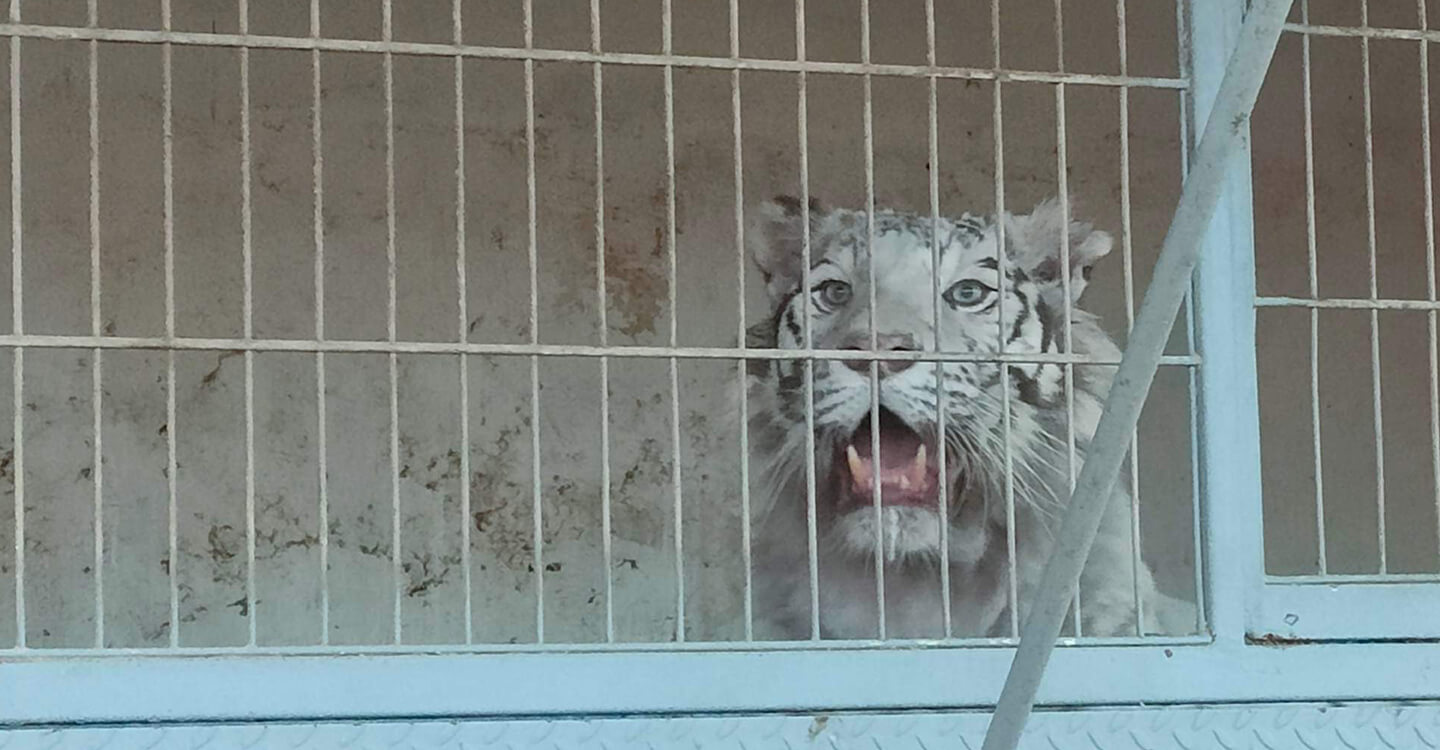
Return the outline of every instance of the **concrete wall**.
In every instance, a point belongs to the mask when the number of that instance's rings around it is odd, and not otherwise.
[[[539,428],[547,641],[604,639],[599,363],[592,359],[540,360],[540,421],[531,424],[528,359],[474,356],[468,361],[469,412],[461,410],[456,356],[397,357],[402,639],[410,643],[464,642],[463,527],[470,527],[474,639],[523,643],[535,640],[531,440]],[[539,340],[552,343],[667,345],[673,313],[679,344],[730,346],[739,325],[729,73],[678,68],[674,74],[678,309],[668,306],[662,70],[619,65],[604,69],[606,331],[597,326],[592,69],[584,64],[535,65]],[[165,352],[129,351],[103,355],[103,571],[106,644],[163,646],[176,626],[183,646],[242,644],[248,633],[244,358],[227,353],[176,353],[176,422],[166,423]],[[96,593],[91,351],[46,349],[25,354],[24,459],[27,628],[31,647],[93,644]],[[239,53],[233,49],[174,48],[175,320],[179,335],[229,337],[243,334]],[[26,333],[91,333],[86,43],[25,41],[22,56],[24,311]],[[316,357],[274,353],[254,356],[256,627],[262,645],[317,644],[322,628]],[[330,641],[389,643],[394,629],[389,363],[385,355],[328,355],[325,360]],[[164,333],[161,47],[100,44],[100,328],[118,336]],[[381,340],[387,336],[385,125],[381,56],[323,54],[324,327],[327,338]],[[464,62],[466,336],[473,342],[523,342],[529,339],[524,66],[513,60]],[[309,53],[257,50],[250,53],[255,337],[305,340],[316,333]],[[676,562],[668,363],[618,358],[609,364],[615,634],[621,641],[663,641],[675,637]],[[457,338],[454,90],[451,59],[394,58],[397,337],[444,342]],[[734,363],[684,360],[678,365],[687,639],[738,638],[742,590],[737,434],[724,422]],[[929,165],[924,80],[875,78],[875,190],[878,205],[928,211],[929,169],[937,169],[942,211],[992,211],[995,168],[991,82],[940,81],[939,165]],[[1185,370],[1164,371],[1141,428],[1140,504],[1145,553],[1169,594],[1193,599],[1189,395]],[[1143,288],[1181,184],[1180,95],[1140,87],[1129,92],[1131,233],[1137,296]],[[1118,88],[1074,85],[1066,90],[1069,183],[1084,216],[1122,237]],[[861,79],[817,74],[809,79],[810,190],[833,204],[864,204]],[[799,190],[793,75],[743,74],[745,201]],[[1053,87],[1018,83],[1003,87],[1006,206],[1019,211],[1057,191],[1056,112]],[[1304,251],[1295,221],[1294,122],[1257,128],[1263,286],[1294,279]],[[1132,75],[1177,76],[1174,6],[1159,2],[1129,2],[1127,42]],[[1005,66],[1056,70],[1050,0],[1007,1],[1000,36]],[[1090,74],[1120,72],[1113,15],[1066,2],[1065,68]],[[989,14],[937,1],[938,60],[945,65],[991,66]],[[925,62],[923,2],[871,3],[875,61]],[[810,58],[853,62],[859,55],[858,2],[810,3],[806,47]],[[795,32],[791,5],[741,2],[742,55],[792,59]],[[727,55],[724,0],[676,2],[674,49],[680,54]],[[659,1],[604,3],[605,50],[659,52]],[[536,46],[587,49],[587,2],[536,1]],[[465,2],[467,42],[511,46],[522,43],[518,3]],[[448,42],[449,2],[395,2],[396,38]],[[1123,339],[1126,286],[1119,246],[1088,292],[1088,305]],[[378,1],[324,2],[325,36],[379,38]],[[253,33],[308,35],[308,9],[291,0],[250,0]],[[234,1],[176,2],[175,28],[236,32]],[[0,525],[0,645],[14,642],[14,528]],[[106,0],[103,26],[157,28],[158,2]],[[1310,503],[1301,478],[1270,486],[1267,511],[1288,521]],[[178,558],[168,556],[167,432],[177,444]],[[25,4],[27,21],[83,24],[84,0]],[[1277,533],[1271,561],[1288,571],[1306,548],[1298,533]],[[1306,343],[1291,325],[1264,335],[1283,357],[1304,356]],[[1324,113],[1353,131],[1354,106],[1326,82]],[[1387,165],[1414,169],[1414,148],[1386,130]],[[1267,404],[1299,395],[1290,376],[1266,369]],[[1290,439],[1267,442],[1267,457],[1305,474]],[[1341,383],[1362,382],[1369,370],[1354,353],[1336,359]],[[1334,230],[1354,253],[1356,204],[1350,201]],[[1309,412],[1266,411],[1267,439]],[[1386,93],[1376,123],[1415,123]],[[0,440],[7,494],[17,480],[9,431]],[[1431,490],[1422,476],[1391,483],[1393,514],[1405,489]],[[179,575],[179,623],[170,623],[168,573]],[[745,314],[755,320],[765,311],[753,276]],[[0,358],[0,392],[11,393],[10,353]],[[1338,474],[1366,457],[1331,451]],[[1396,525],[1429,540],[1431,521]],[[12,419],[10,399],[0,399],[0,425]],[[0,252],[0,279],[10,272],[10,252]],[[1413,270],[1396,271],[1394,283],[1414,283]],[[1323,154],[1352,153],[1327,140]]]

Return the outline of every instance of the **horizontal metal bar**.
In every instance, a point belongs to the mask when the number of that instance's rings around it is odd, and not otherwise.
[[[1298,642],[1331,641],[1440,641],[1440,600],[1434,580],[1340,585],[1266,585],[1252,610],[1248,631],[1251,641],[1269,645],[1292,645]],[[1357,644],[1350,643],[1340,647],[1356,648]],[[1440,651],[1434,644],[1429,649]]]
[[[519,344],[401,341],[204,338],[194,337],[121,337],[115,336],[9,334],[0,336],[0,348],[153,350],[381,354],[464,354],[498,356],[584,357],[779,360],[850,360],[1013,363],[1064,363],[1115,366],[1119,360],[1089,358],[1061,353],[999,354],[977,354],[966,352],[882,351],[813,349],[797,350],[724,347],[603,346],[555,344]],[[1200,358],[1189,354],[1164,357],[1162,364],[1173,366],[1197,366]]]
[[[1185,90],[1189,82],[1183,78],[1154,77],[943,66],[812,61],[590,51],[411,42],[149,30],[72,27],[26,24],[0,24],[0,37],[158,44],[166,43],[195,46],[369,53],[550,62],[598,63],[641,66],[885,76],[892,77],[962,79]]]
[[[1316,574],[1292,576],[1267,575],[1265,581],[1270,585],[1323,586],[1372,584],[1387,584],[1440,583],[1440,574],[1432,573],[1378,573],[1374,574]]]
[[[1011,638],[888,639],[775,641],[701,641],[561,643],[487,643],[436,645],[398,645],[394,644],[286,646],[73,648],[0,649],[0,657],[9,662],[45,660],[241,656],[293,656],[526,654],[659,653],[679,652],[732,653],[812,651],[835,652],[926,649],[931,650],[1015,648],[1017,641]],[[1207,635],[1180,636],[1063,638],[1058,643],[1064,647],[1112,647],[1197,646],[1209,644],[1212,639]]]
[[[1314,36],[1381,39],[1440,42],[1440,30],[1347,26],[1295,23],[1287,23],[1284,27],[1284,31]]]
[[[787,712],[943,708],[989,707],[1014,652],[1010,649],[897,649],[851,651],[843,656],[816,651],[709,653],[422,655],[311,657],[156,658],[0,661],[0,725],[62,724],[336,718],[461,717],[536,715]],[[1440,652],[1433,644],[1380,643],[1376,644],[1313,644],[1292,648],[1249,646],[1227,649],[1208,646],[1058,649],[1039,702],[1051,706],[1266,702],[1282,695],[1287,701],[1406,700],[1434,700]]]
[[[1440,310],[1440,301],[1422,300],[1351,298],[1314,298],[1275,296],[1256,297],[1255,302],[1256,307],[1280,307],[1330,309],[1369,310],[1424,311]]]

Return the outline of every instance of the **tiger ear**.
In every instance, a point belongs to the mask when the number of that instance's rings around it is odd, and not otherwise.
[[[1114,241],[1109,233],[1094,229],[1090,223],[1071,220],[1066,228],[1064,206],[1055,198],[1039,203],[1028,215],[1007,217],[1006,227],[1008,251],[1012,260],[1047,291],[1046,295],[1054,305],[1063,303],[1063,284],[1060,274],[1065,257],[1064,239],[1068,237],[1068,272],[1070,279],[1070,305],[1074,306],[1088,284],[1094,265],[1111,251]],[[1069,203],[1071,217],[1076,212],[1073,198]]]
[[[747,234],[747,245],[752,260],[763,276],[770,299],[774,301],[789,293],[803,275],[804,229],[807,214],[801,201],[793,196],[781,195],[759,205]],[[809,202],[808,220],[811,232],[812,246],[825,210],[821,202],[812,197]]]

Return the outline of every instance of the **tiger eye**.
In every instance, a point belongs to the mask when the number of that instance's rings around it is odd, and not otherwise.
[[[985,301],[994,290],[986,284],[977,280],[970,279],[958,282],[950,287],[943,296],[948,303],[956,307],[973,307]]]
[[[826,309],[833,309],[844,306],[851,300],[853,293],[851,286],[845,282],[837,280],[828,280],[816,286],[814,290],[817,304]]]

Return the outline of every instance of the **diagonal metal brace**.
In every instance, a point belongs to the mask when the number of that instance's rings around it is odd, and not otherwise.
[[[1248,137],[1250,117],[1293,0],[1255,0],[1244,22],[1195,153],[1195,157],[1143,301],[1057,537],[1057,543],[1045,567],[1030,615],[1024,624],[1018,648],[981,750],[1014,750],[1033,707],[1038,687],[1070,606],[1074,590],[1110,499],[1134,430],[1189,284],[1232,157]]]

